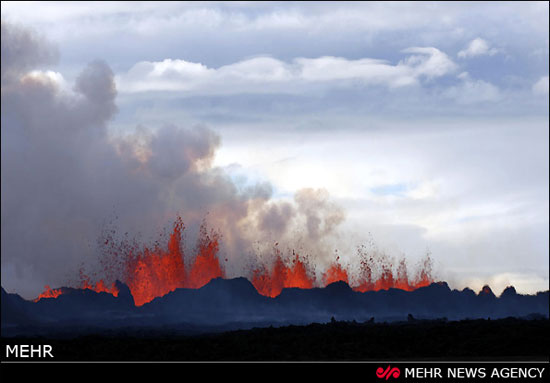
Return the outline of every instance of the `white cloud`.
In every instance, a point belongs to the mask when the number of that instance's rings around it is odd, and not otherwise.
[[[496,48],[490,48],[489,43],[485,40],[480,38],[476,38],[470,42],[467,48],[458,52],[457,56],[461,58],[468,58],[478,56],[487,55],[491,56],[499,52]]]
[[[437,181],[432,180],[430,181],[423,182],[418,185],[410,190],[407,191],[406,196],[413,199],[425,199],[432,198],[436,197],[439,193],[439,186]]]
[[[75,91],[73,87],[63,76],[60,72],[48,70],[33,70],[22,76],[20,80],[23,83],[30,80],[33,82],[38,82],[52,89],[57,97],[61,97],[65,100],[73,99],[78,99],[83,96]]]
[[[457,68],[457,66],[446,54],[435,48],[431,47],[412,47],[402,51],[405,53],[417,53],[418,55],[410,56],[404,60],[404,64],[408,67],[412,68],[415,76],[424,76],[428,78],[440,77],[446,74],[454,72]]]
[[[35,81],[39,81],[43,83],[48,83],[58,87],[68,87],[66,82],[61,73],[49,70],[45,71],[37,70],[33,70],[22,77],[21,81],[25,81],[27,79],[31,79]]]
[[[194,27],[207,27],[222,26],[229,31],[241,30],[252,31],[294,29],[308,31],[338,31],[354,29],[365,31],[402,30],[424,26],[427,15],[442,15],[434,18],[434,23],[445,25],[452,24],[454,17],[450,16],[451,12],[447,6],[424,4],[397,4],[389,3],[382,5],[374,3],[340,4],[336,3],[296,4],[286,7],[276,3],[269,3],[231,2],[227,4],[220,2],[161,2],[101,2],[101,7],[93,3],[70,2],[66,4],[58,2],[2,2],[2,10],[7,13],[16,21],[24,21],[35,24],[49,24],[61,29],[68,23],[83,26],[88,33],[99,23],[130,33],[157,32],[161,29],[184,28],[190,24]],[[453,11],[460,13],[460,8]]]
[[[495,102],[502,99],[501,93],[498,87],[488,82],[481,80],[472,79],[467,72],[462,72],[457,77],[461,80],[460,84],[451,87],[444,91],[444,96],[455,100],[459,104],[473,104],[485,102]]]
[[[550,94],[549,93],[549,76],[543,76],[533,85],[532,89],[535,94],[544,95]]]
[[[138,62],[127,72],[117,76],[117,86],[122,92],[165,91],[177,91],[213,94],[233,94],[243,92],[293,92],[304,84],[336,82],[340,85],[344,82],[366,85],[382,85],[390,87],[406,86],[417,83],[422,79],[430,79],[443,76],[456,70],[456,64],[444,53],[434,47],[412,47],[402,52],[413,54],[394,65],[384,60],[365,58],[354,60],[339,57],[327,56],[315,58],[296,58],[289,63],[270,57],[259,57],[248,59],[214,69],[201,64],[177,59],[168,59],[158,62]]]

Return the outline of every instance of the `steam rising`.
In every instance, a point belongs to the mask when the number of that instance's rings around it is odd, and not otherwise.
[[[96,243],[109,218],[116,217],[115,225],[120,232],[139,233],[146,239],[169,226],[178,213],[185,220],[187,236],[196,237],[202,220],[223,234],[220,253],[231,260],[225,270],[228,277],[237,276],[258,253],[268,252],[275,241],[282,241],[289,246],[301,248],[321,261],[330,255],[339,225],[344,219],[344,212],[331,202],[326,191],[308,189],[297,192],[293,201],[276,201],[271,199],[272,185],[259,183],[241,191],[223,170],[211,165],[221,138],[211,129],[205,126],[183,127],[173,123],[153,132],[139,125],[133,133],[116,137],[110,134],[108,124],[117,111],[115,101],[117,93],[112,70],[104,61],[91,62],[81,73],[70,90],[65,87],[59,73],[39,71],[41,65],[52,63],[57,55],[56,50],[29,31],[2,21],[2,166],[2,276],[6,287],[25,285],[18,293],[33,297],[46,284],[61,285],[81,267],[94,267],[98,253]]]

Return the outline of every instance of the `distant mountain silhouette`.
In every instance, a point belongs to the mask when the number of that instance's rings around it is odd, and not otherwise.
[[[70,328],[77,332],[84,332],[99,328],[113,330],[130,327],[139,328],[168,328],[180,326],[227,326],[234,327],[256,325],[301,324],[315,322],[326,322],[333,318],[340,320],[372,321],[413,320],[444,318],[451,320],[481,318],[526,317],[530,315],[548,317],[549,303],[549,292],[540,292],[535,295],[519,295],[513,287],[509,287],[497,298],[487,285],[476,295],[471,289],[451,290],[446,282],[437,282],[410,292],[394,289],[367,292],[363,293],[354,291],[344,282],[335,282],[323,288],[302,289],[296,288],[286,288],[275,299],[260,295],[246,278],[224,279],[218,278],[199,289],[180,288],[139,307],[135,307],[133,298],[127,286],[120,282],[116,282],[119,292],[117,297],[107,293],[98,293],[88,289],[65,288],[65,293],[56,298],[44,298],[36,302],[24,300],[16,294],[9,294],[2,288],[2,307],[1,317],[3,333],[32,331],[38,327]]]
[[[26,301],[17,294],[10,294],[5,291],[3,287],[1,289],[1,305],[0,309],[2,326],[29,325],[37,322],[37,320],[33,318],[29,311],[27,311],[27,307],[30,307],[28,301]]]

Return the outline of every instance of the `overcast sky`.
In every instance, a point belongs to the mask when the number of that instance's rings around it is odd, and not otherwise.
[[[219,2],[168,3],[98,2],[2,2],[2,21],[31,30],[56,56],[24,69],[36,77],[49,79],[65,97],[75,97],[75,83],[88,63],[100,59],[111,69],[116,89],[116,110],[103,120],[111,140],[174,126],[185,128],[206,127],[220,138],[212,157],[212,166],[227,175],[240,191],[254,185],[270,185],[272,201],[292,201],[296,192],[304,188],[326,189],[332,201],[343,209],[345,216],[337,231],[341,240],[340,256],[353,264],[354,247],[370,239],[390,254],[419,258],[430,250],[439,276],[455,288],[492,286],[496,294],[512,283],[519,292],[531,293],[549,288],[549,141],[549,2],[349,2]],[[32,277],[40,287],[50,274],[37,267],[33,275],[21,270],[17,256],[7,258],[2,250],[2,284],[17,292]],[[3,241],[10,218],[2,212]],[[3,107],[2,150],[7,142]],[[2,188],[10,188],[3,174]]]

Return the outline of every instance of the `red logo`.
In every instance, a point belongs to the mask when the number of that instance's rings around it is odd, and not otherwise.
[[[397,378],[400,376],[400,372],[399,368],[395,367],[391,368],[390,364],[385,370],[381,367],[380,367],[376,370],[376,374],[378,378],[385,378],[387,381],[390,377]]]

